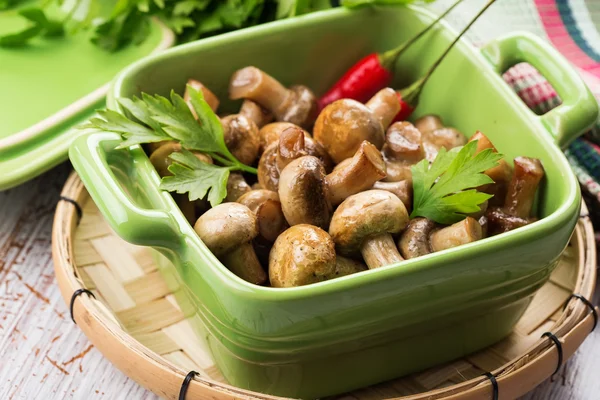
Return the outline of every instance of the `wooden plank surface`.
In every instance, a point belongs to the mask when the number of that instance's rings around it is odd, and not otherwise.
[[[64,164],[31,182],[11,190],[0,193],[0,399],[41,399],[45,400],[72,399],[129,399],[158,399],[158,397],[139,386],[114,367],[95,349],[72,321],[54,280],[50,246],[53,214],[62,186],[70,171],[70,165]],[[522,400],[594,400],[600,398],[600,380],[596,378],[600,367],[600,333],[592,333],[554,381],[546,381]]]

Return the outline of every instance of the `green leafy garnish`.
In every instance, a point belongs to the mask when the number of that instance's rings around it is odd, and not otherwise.
[[[169,99],[159,95],[152,96],[142,93],[141,99],[137,97],[130,99],[119,99],[119,103],[132,117],[110,110],[97,111],[98,116],[91,119],[80,128],[94,128],[121,134],[124,140],[117,148],[121,148],[148,143],[166,141],[175,141],[180,143],[183,149],[170,155],[172,162],[168,169],[174,175],[162,178],[161,189],[181,193],[189,193],[190,202],[207,196],[212,206],[219,204],[226,197],[226,184],[230,171],[243,171],[256,174],[256,169],[242,164],[232,155],[225,144],[222,124],[203,97],[202,92],[188,85],[187,89],[190,96],[190,104],[199,120],[195,119],[188,105],[179,94],[172,91]],[[209,155],[222,165],[208,164],[200,160],[190,151],[197,151]]]
[[[421,216],[442,224],[451,224],[464,219],[467,214],[476,212],[480,210],[479,205],[493,196],[473,189],[482,185],[493,183],[492,179],[483,173],[487,169],[495,167],[503,156],[487,148],[476,155],[477,141],[471,141],[461,148],[456,148],[449,151],[441,148],[436,158],[430,166],[427,160],[423,160],[412,167],[413,186],[414,198],[411,218]]]
[[[342,0],[341,5],[347,8],[356,8],[364,6],[373,5],[405,5],[410,4],[415,2],[415,0]],[[428,3],[434,2],[436,0],[422,0],[423,2]]]
[[[0,36],[0,46],[9,47],[23,46],[28,43],[28,41],[38,36],[51,37],[60,36],[64,33],[62,23],[49,19],[41,9],[37,8],[26,8],[21,10],[17,13],[32,23],[25,27],[21,31]],[[8,5],[3,6],[8,7]]]
[[[164,177],[161,182],[160,187],[161,189],[182,194],[187,192],[191,201],[204,198],[208,194],[208,199],[212,206],[220,204],[227,194],[226,187],[230,171],[230,168],[221,167],[205,163],[196,158],[191,152],[185,150],[173,153],[169,156],[173,162],[167,169],[174,175]]]

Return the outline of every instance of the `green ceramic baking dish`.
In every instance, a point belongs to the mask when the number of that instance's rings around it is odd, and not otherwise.
[[[425,88],[416,114],[439,113],[445,122],[470,135],[481,129],[510,160],[520,154],[540,158],[546,170],[537,208],[543,220],[505,234],[398,264],[304,287],[278,289],[255,286],[240,279],[226,269],[201,242],[168,193],[158,190],[159,177],[140,146],[115,151],[120,136],[95,130],[77,140],[70,149],[71,160],[92,197],[114,230],[126,241],[155,248],[175,266],[182,289],[179,301],[198,316],[198,334],[206,341],[220,369],[231,384],[256,391],[292,397],[312,398],[335,394],[413,372],[483,348],[507,335],[524,312],[536,290],[545,283],[570,237],[578,217],[581,199],[577,182],[560,148],[594,123],[598,106],[583,82],[563,57],[548,44],[524,33],[499,39],[478,50],[462,40],[446,59]],[[110,107],[120,111],[115,99],[145,92],[166,95],[172,88],[182,93],[187,78],[198,78],[222,97],[224,109],[235,110],[236,104],[225,101],[229,77],[237,69],[251,64],[263,69],[286,84],[303,83],[320,94],[354,61],[369,52],[391,48],[432,22],[433,15],[417,7],[383,7],[353,11],[337,9],[256,27],[176,47],[131,65],[115,79],[107,101]],[[499,75],[518,61],[528,61],[550,79],[564,103],[542,117],[531,113]],[[396,87],[402,87],[420,76],[456,35],[444,23],[427,39],[422,41],[399,61]]]

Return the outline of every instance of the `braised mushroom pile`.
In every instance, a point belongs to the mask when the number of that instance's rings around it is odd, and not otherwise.
[[[223,264],[242,279],[255,284],[276,287],[301,286],[391,264],[469,243],[523,226],[536,220],[532,213],[535,195],[544,173],[540,160],[526,157],[514,158],[514,168],[503,159],[483,173],[494,181],[477,187],[477,191],[494,195],[481,204],[477,212],[466,214],[456,223],[443,225],[421,216],[409,218],[413,207],[413,178],[411,167],[423,160],[433,162],[441,149],[448,151],[476,140],[477,153],[489,149],[496,154],[495,146],[479,131],[469,139],[456,129],[448,126],[436,115],[423,116],[412,123],[407,121],[391,123],[401,109],[396,92],[390,88],[381,90],[365,104],[349,99],[336,100],[319,112],[316,97],[308,87],[298,85],[287,88],[259,68],[247,67],[235,72],[230,81],[229,96],[231,100],[243,100],[238,114],[220,116],[226,147],[241,163],[257,167],[257,175],[236,172],[229,175],[225,201],[213,208],[205,198],[191,202],[184,194],[174,194],[175,199],[201,239]],[[181,144],[168,141],[147,146],[151,161],[161,177],[169,175],[170,155],[181,150]],[[218,112],[219,100],[203,83],[191,79],[187,85],[200,91],[214,112]],[[193,152],[198,159],[206,163],[218,164],[218,160],[199,152]]]

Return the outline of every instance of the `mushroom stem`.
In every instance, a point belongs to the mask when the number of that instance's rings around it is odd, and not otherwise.
[[[193,79],[189,79],[186,86],[183,99],[188,105],[192,113],[196,119],[198,118],[194,109],[190,102],[190,96],[189,91],[187,87],[188,85],[198,91],[201,91],[205,100],[214,113],[217,109],[220,102],[217,96],[199,81]]]
[[[232,77],[229,88],[229,93],[232,100],[246,98],[256,102],[272,112],[276,115],[282,112],[282,106],[288,102],[291,92],[275,79],[257,68],[250,66],[236,71]]]
[[[408,178],[400,181],[390,182],[383,182],[379,181],[375,183],[372,187],[372,189],[386,190],[396,195],[403,203],[408,211],[410,212],[412,205],[412,179]]]
[[[432,251],[429,239],[430,234],[436,224],[432,221],[426,218],[419,217],[412,220],[402,234],[398,242],[398,246],[402,256],[407,259],[409,259],[425,255],[431,253]]]
[[[301,157],[307,155],[305,140],[305,133],[300,127],[291,127],[284,130],[279,137],[277,159],[277,168],[281,171],[293,160]]]
[[[430,242],[432,250],[435,252],[459,246],[479,240],[483,237],[482,228],[478,221],[471,217],[468,217],[463,220],[444,228],[434,232],[430,236]]]
[[[250,100],[246,99],[242,104],[240,111],[240,114],[243,115],[255,123],[259,129],[273,120],[273,115],[265,109],[258,104]]]
[[[535,221],[535,218],[522,218],[505,213],[501,208],[489,208],[484,217],[487,222],[487,231],[491,237],[496,234],[504,233],[523,226]]]
[[[399,161],[385,160],[386,168],[386,177],[381,180],[388,182],[394,182],[406,180],[412,180],[412,176],[411,165],[403,161]]]
[[[522,218],[526,218],[530,216],[536,191],[540,181],[544,175],[544,170],[540,160],[534,158],[524,157],[516,157],[514,160],[514,174],[507,191],[505,203],[505,211],[509,214]]]
[[[443,124],[439,116],[431,114],[429,115],[425,115],[417,119],[414,124],[415,126],[420,132],[424,133],[438,129],[443,128]]]
[[[382,125],[384,130],[388,128],[391,123],[400,110],[400,103],[398,99],[398,96],[394,90],[390,88],[384,88],[378,92],[365,104],[372,112]]]
[[[384,233],[364,240],[361,246],[361,253],[369,269],[373,269],[379,267],[396,263],[403,261],[402,257],[398,251],[392,237],[389,233]]]
[[[243,243],[223,254],[221,257],[223,264],[227,266],[234,274],[247,281],[259,285],[265,283],[267,279],[267,276],[258,259],[251,243]]]
[[[498,163],[498,165],[487,170],[483,172],[490,177],[497,184],[501,184],[509,181],[511,176],[511,169],[504,159],[501,159]],[[497,150],[490,140],[482,132],[478,131],[469,139],[469,143],[471,141],[477,140],[477,144],[476,153],[477,154],[486,149],[492,149],[493,152],[497,152]]]
[[[386,168],[381,154],[377,148],[367,141],[363,141],[354,156],[347,162],[337,168],[325,177],[325,182],[329,190],[330,201],[334,206],[339,204],[348,197],[369,188],[376,182],[386,176]]]

